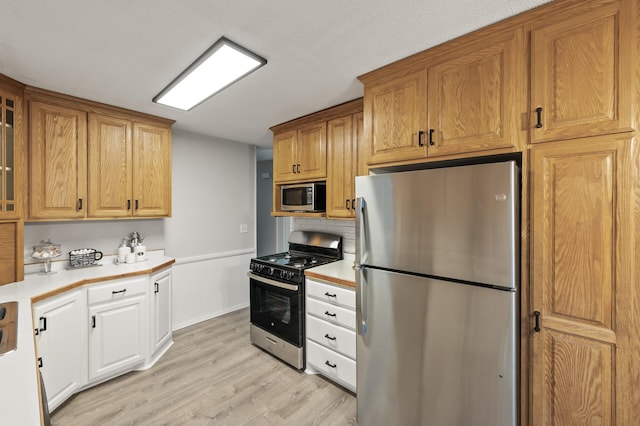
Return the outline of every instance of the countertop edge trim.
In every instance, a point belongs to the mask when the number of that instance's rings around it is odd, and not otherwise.
[[[107,275],[99,277],[85,279],[66,285],[45,293],[31,297],[31,303],[33,304],[49,298],[88,284],[135,276],[144,275],[149,275],[174,264],[176,262],[175,258],[167,261],[148,269],[112,275]]]
[[[330,283],[335,284],[339,284],[351,288],[355,288],[355,282],[348,280],[343,279],[332,276],[322,274],[308,270],[310,271],[305,271],[305,275],[312,278],[323,280]]]

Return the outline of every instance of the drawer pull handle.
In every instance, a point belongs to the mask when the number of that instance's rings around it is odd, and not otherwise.
[[[534,311],[535,324],[534,329],[535,332],[539,332],[541,331],[540,324],[540,317],[541,313],[538,311]]]
[[[94,314],[92,317],[92,328],[96,328],[96,317]]]
[[[47,318],[43,316],[42,315],[39,319],[42,323],[43,325],[44,326],[39,329],[40,332],[48,330],[47,329]]]
[[[112,291],[112,295],[115,295],[120,293],[124,294],[126,292],[126,288],[118,291]]]
[[[332,368],[336,368],[337,366],[337,364],[333,364],[328,361],[326,361],[325,364],[326,365]]]
[[[336,313],[330,313],[329,311],[325,311],[325,315],[332,317],[336,317],[337,316]]]
[[[333,337],[327,334],[326,333],[324,337],[330,340],[335,341],[336,341],[336,337]]]
[[[328,292],[325,292],[325,296],[329,297],[333,297],[334,298],[338,296],[336,294],[332,294]]]

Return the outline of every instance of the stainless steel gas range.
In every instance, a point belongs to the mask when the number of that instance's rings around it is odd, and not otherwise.
[[[251,342],[298,369],[303,369],[305,365],[304,343],[305,341],[304,270],[342,259],[342,237],[322,232],[300,231],[292,231],[289,238],[289,251],[251,259],[249,276],[250,282],[250,336]]]

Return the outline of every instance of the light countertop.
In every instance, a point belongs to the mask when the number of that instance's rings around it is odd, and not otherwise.
[[[305,270],[305,276],[319,279],[345,286],[355,288],[355,272],[353,268],[354,262],[353,260],[345,256],[345,259],[312,268]]]
[[[0,286],[0,302],[18,301],[18,318],[17,347],[15,351],[0,356],[0,396],[0,423],[29,426],[41,424],[39,391],[38,386],[36,356],[33,331],[32,310],[32,303],[86,284],[132,276],[150,274],[173,264],[175,260],[165,256],[163,251],[149,252],[149,260],[131,264],[113,264],[114,257],[106,257],[99,261],[103,266],[71,270],[66,270],[60,267],[54,269],[57,273],[44,275],[36,273],[26,274],[24,281]]]

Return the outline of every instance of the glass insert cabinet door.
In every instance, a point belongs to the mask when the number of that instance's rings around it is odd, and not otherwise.
[[[16,98],[0,91],[0,134],[1,138],[0,161],[0,216],[11,216],[15,214],[16,210],[15,186],[17,181],[15,168],[16,164],[15,152],[16,142],[15,125],[16,127],[16,112],[18,105]]]

